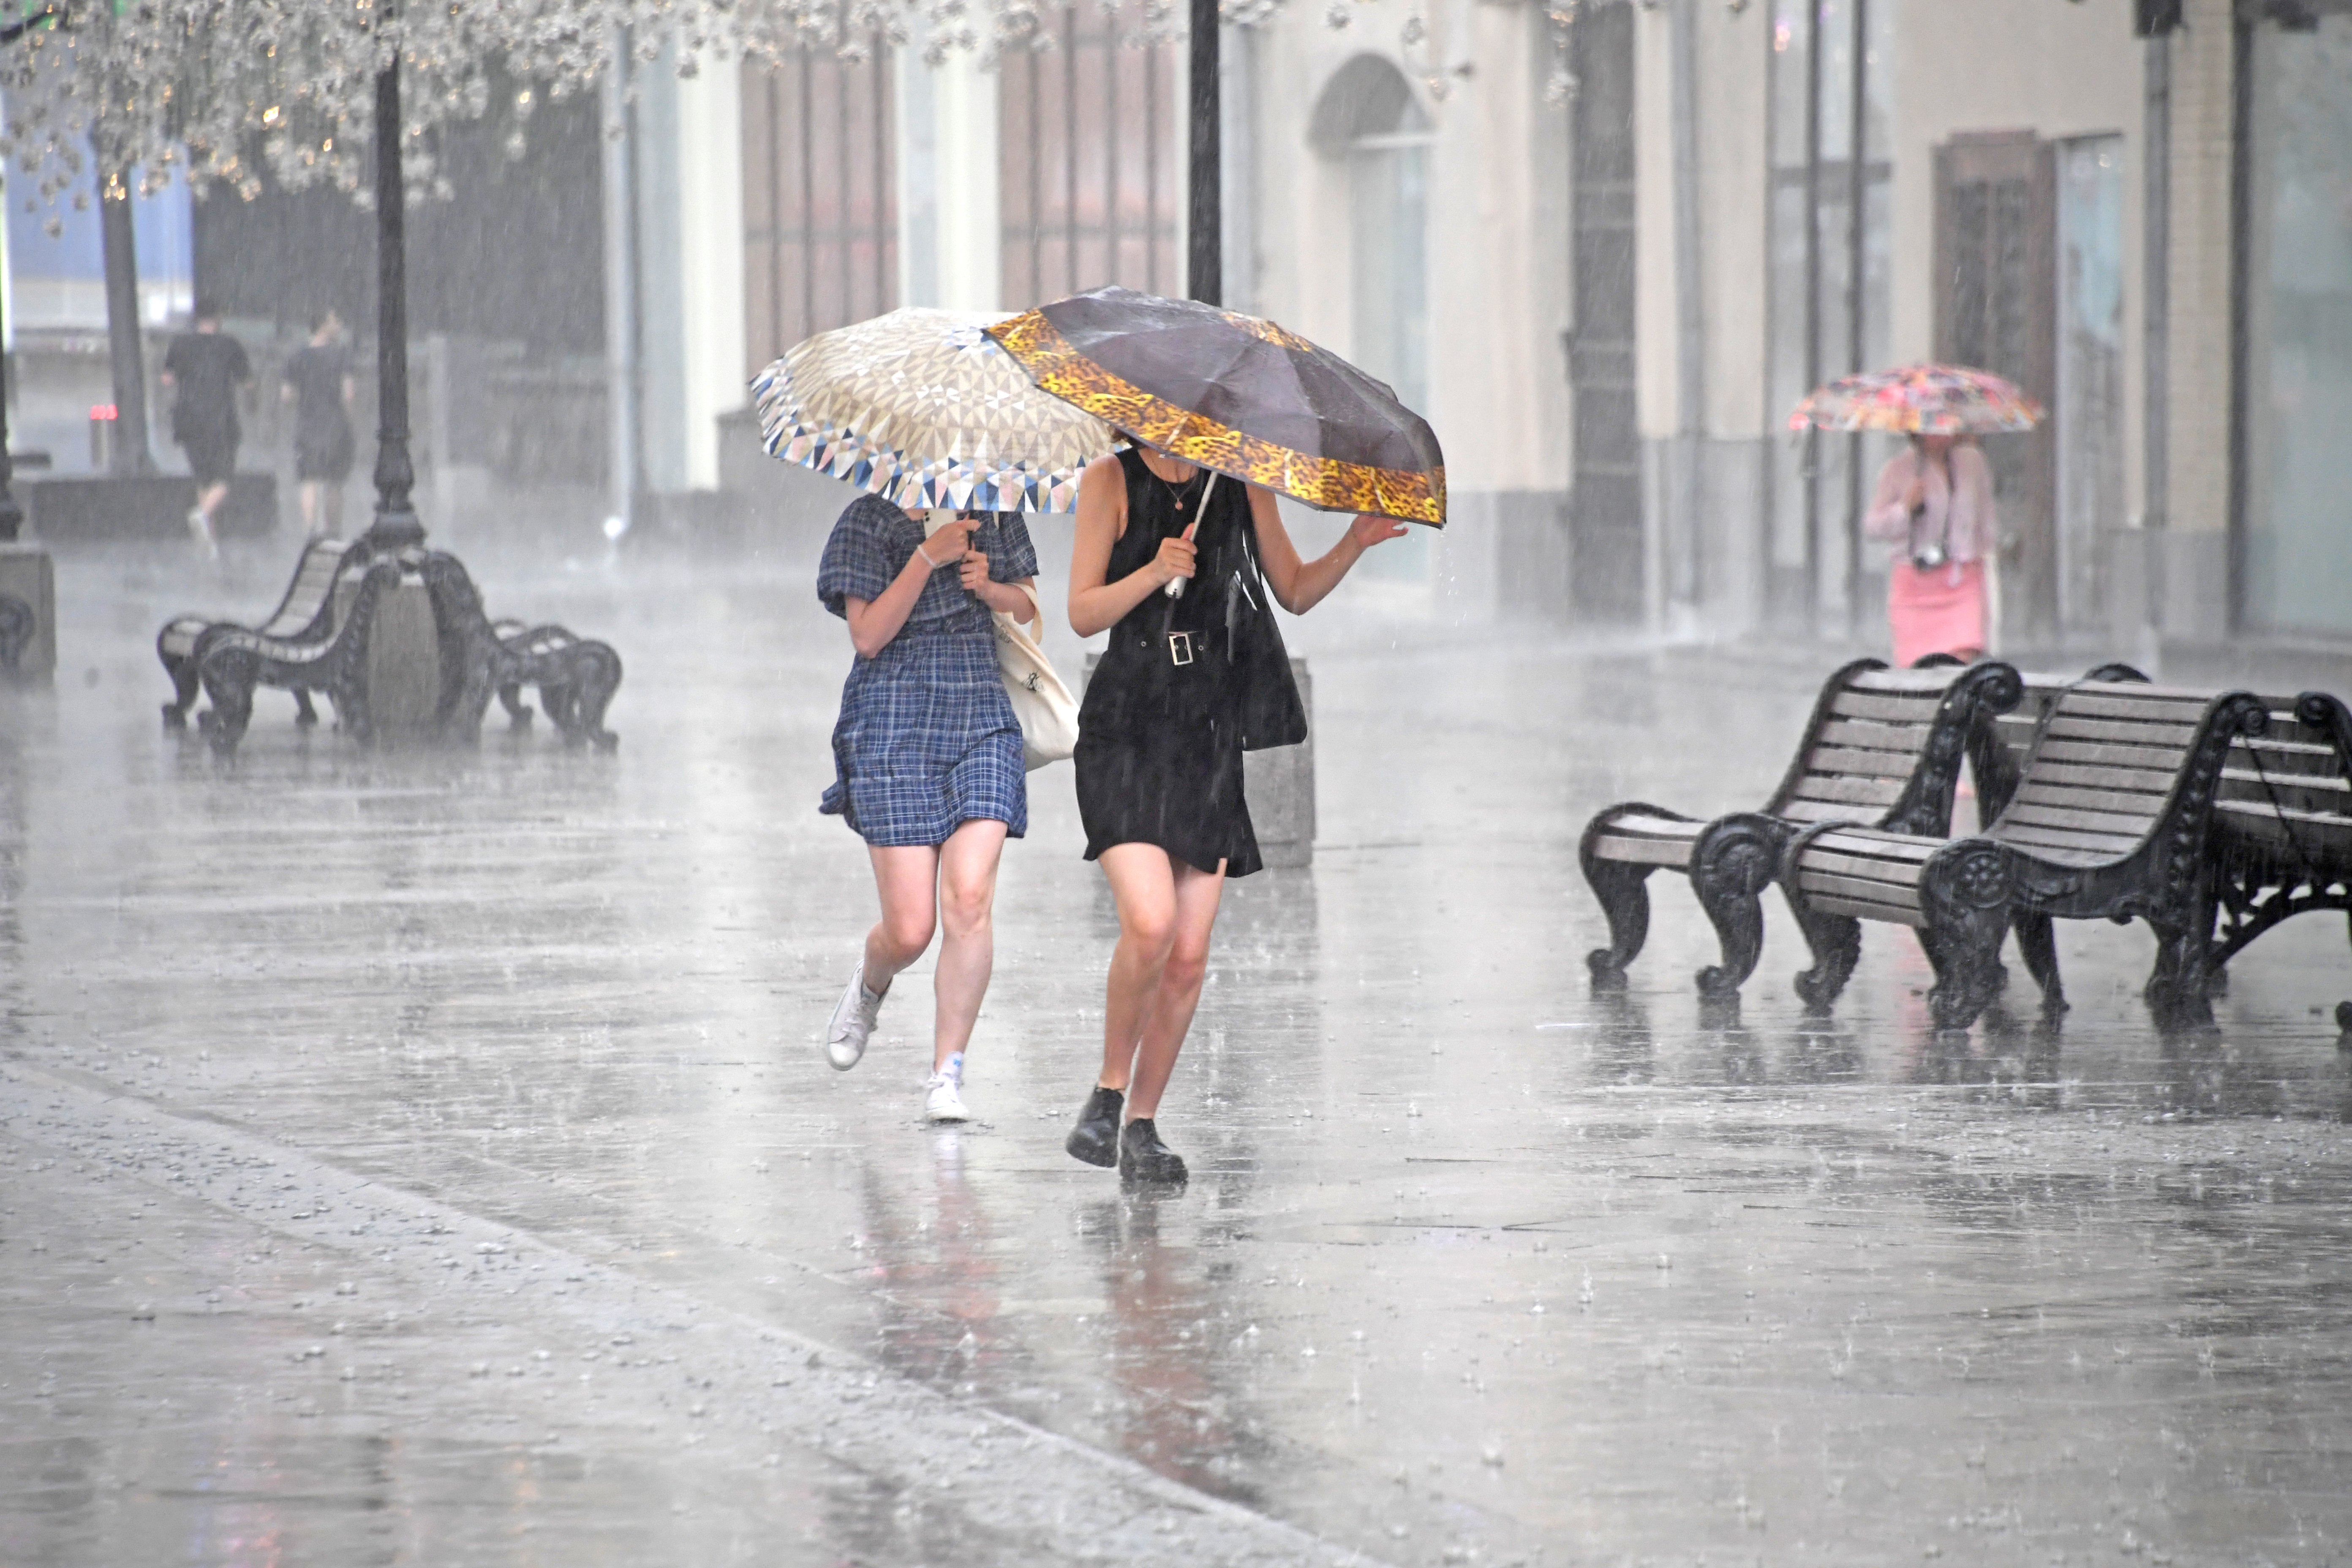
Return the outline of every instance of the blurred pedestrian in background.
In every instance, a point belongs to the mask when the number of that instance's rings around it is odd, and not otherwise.
[[[355,393],[350,349],[343,340],[343,327],[337,313],[331,308],[313,316],[310,342],[288,360],[283,372],[281,400],[295,406],[294,447],[301,510],[306,531],[311,538],[340,532],[344,489],[353,463],[355,442],[350,414]]]
[[[1998,537],[1989,464],[1975,440],[1941,434],[1912,435],[1908,447],[1884,465],[1864,524],[1871,538],[1895,541],[1900,548],[1889,569],[1888,611],[1895,665],[1907,668],[1922,657],[1941,652],[1971,662],[1988,649],[1989,568]]]
[[[1034,624],[1035,550],[1018,513],[933,513],[932,530],[891,501],[865,494],[841,514],[821,556],[817,594],[829,611],[846,619],[856,653],[832,738],[838,777],[824,794],[821,811],[839,815],[866,841],[883,910],[828,1025],[824,1046],[832,1067],[846,1071],[860,1060],[893,978],[926,952],[938,925],[946,929],[935,975],[935,1043],[924,1114],[934,1122],[968,1120],[961,1094],[964,1052],[992,970],[992,896],[1004,840],[1026,835],[1024,739],[1000,676],[992,611]]]
[[[173,391],[173,437],[185,453],[197,489],[196,503],[186,519],[193,539],[209,559],[218,557],[216,519],[231,483],[241,431],[236,405],[237,392],[254,380],[250,363],[239,342],[220,331],[219,308],[208,299],[198,298],[194,310],[194,331],[177,337],[168,350],[161,375],[162,384]]]

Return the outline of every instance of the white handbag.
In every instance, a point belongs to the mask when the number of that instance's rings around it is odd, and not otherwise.
[[[1012,616],[1000,612],[992,614],[1001,678],[1024,735],[1026,767],[1031,770],[1073,756],[1078,731],[1078,704],[1034,635]],[[1021,585],[1041,624],[1042,611],[1034,586]]]

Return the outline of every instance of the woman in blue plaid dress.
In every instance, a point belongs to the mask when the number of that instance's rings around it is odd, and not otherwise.
[[[883,909],[829,1023],[825,1046],[831,1065],[845,1071],[860,1059],[892,979],[928,950],[936,926],[946,929],[935,977],[935,1048],[925,1112],[934,1121],[967,1119],[960,1093],[964,1051],[992,969],[992,900],[1003,841],[1026,834],[1024,738],[998,674],[992,610],[1034,621],[1034,548],[1018,514],[963,513],[932,530],[894,503],[868,495],[853,501],[837,521],[821,560],[816,591],[824,606],[847,621],[856,653],[832,738],[838,777],[824,793],[820,810],[839,815],[866,839]]]

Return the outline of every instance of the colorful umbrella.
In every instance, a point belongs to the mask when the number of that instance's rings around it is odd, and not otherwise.
[[[992,324],[987,331],[1044,390],[1173,456],[1329,510],[1367,512],[1441,528],[1446,518],[1443,450],[1426,421],[1400,403],[1389,387],[1326,350],[1270,321],[1192,302],[1108,286]]]
[[[981,329],[1003,316],[908,308],[808,338],[752,381],[766,449],[771,455],[828,474],[906,506],[1034,512],[1075,510],[1078,476],[1087,463],[1114,450],[1117,437],[1104,423],[1041,391]]]
[[[1796,407],[1788,423],[1792,431],[1813,427],[1834,432],[1876,431],[1902,434],[1980,435],[2031,430],[2042,417],[2042,406],[2006,379],[1980,370],[1924,362],[1884,372],[1847,375],[1815,390]]]

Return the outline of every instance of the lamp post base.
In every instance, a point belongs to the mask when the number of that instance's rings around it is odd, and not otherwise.
[[[425,528],[414,510],[404,510],[390,512],[379,511],[369,528],[362,537],[362,542],[377,554],[391,554],[421,546],[425,537]]]

